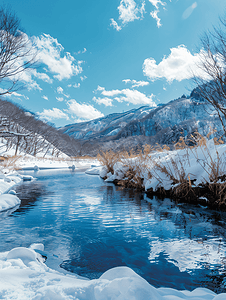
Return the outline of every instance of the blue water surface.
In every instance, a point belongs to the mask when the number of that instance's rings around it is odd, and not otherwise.
[[[137,193],[129,189],[124,189],[105,182],[97,176],[88,175],[83,172],[71,172],[70,170],[51,171],[25,172],[34,175],[36,180],[19,185],[16,189],[22,205],[16,210],[0,214],[0,252],[6,251],[19,246],[27,247],[34,243],[43,243],[47,252],[57,255],[61,262],[61,267],[69,271],[91,279],[97,278],[104,272],[110,268],[118,266],[128,266],[157,288],[162,286],[180,289],[187,289],[191,290],[199,286],[205,286],[217,292],[226,291],[222,281],[225,276],[226,251],[225,234],[226,214],[209,210],[205,208],[186,205],[178,205],[169,199],[162,200],[155,198],[149,199],[142,193]]]

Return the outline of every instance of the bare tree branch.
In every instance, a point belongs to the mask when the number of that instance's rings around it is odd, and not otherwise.
[[[21,74],[28,69],[32,67],[36,60],[36,50],[34,45],[30,38],[22,31],[19,20],[13,12],[9,9],[4,8],[0,6],[0,83],[2,86],[0,93],[0,95],[8,94],[13,92],[19,89],[20,85]]]
[[[201,48],[200,61],[198,65],[198,71],[192,75],[194,75],[194,83],[198,86],[196,90],[203,99],[210,103],[213,108],[216,112],[220,120],[225,135],[226,137],[226,19],[220,19],[220,27],[214,27],[212,31],[207,31],[201,39]]]

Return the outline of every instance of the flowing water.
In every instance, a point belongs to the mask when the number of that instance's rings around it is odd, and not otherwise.
[[[118,266],[128,266],[157,288],[161,286],[191,290],[199,286],[205,286],[217,292],[225,291],[222,280],[226,275],[225,265],[226,261],[226,214],[199,207],[184,205],[177,205],[169,199],[160,200],[156,198],[148,199],[144,194],[135,192],[129,189],[122,189],[104,181],[97,176],[86,175],[86,173],[66,171],[42,171],[29,173],[38,179],[31,182],[25,182],[16,188],[18,195],[22,202],[20,207],[0,214],[0,252],[21,246],[27,247],[33,243],[43,243],[47,252],[57,255],[61,262],[61,267],[67,270],[92,279],[97,278],[104,272],[110,268]]]

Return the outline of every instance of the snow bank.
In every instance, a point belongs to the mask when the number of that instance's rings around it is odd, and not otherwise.
[[[181,149],[169,151],[165,150],[160,152],[158,151],[150,153],[148,156],[142,159],[142,157],[122,159],[122,161],[117,163],[113,166],[114,174],[110,173],[104,165],[99,172],[100,176],[105,179],[106,182],[112,182],[115,180],[126,180],[127,178],[126,173],[130,166],[140,178],[143,178],[143,186],[146,191],[152,188],[155,192],[158,188],[162,187],[166,190],[170,190],[171,188],[176,186],[175,183],[180,181],[181,176],[187,181],[191,180],[193,186],[198,186],[203,183],[210,182],[210,175],[213,171],[217,173],[221,176],[226,174],[226,144],[215,145],[213,140],[206,140],[206,145],[202,145],[198,147]]]
[[[78,159],[72,160],[68,157],[67,159],[63,160],[52,159],[42,158],[37,158],[27,155],[17,160],[16,163],[17,168],[24,170],[32,170],[36,171],[50,169],[69,169],[67,168],[74,170],[83,169],[87,169],[91,167],[91,165],[97,162],[96,159]]]
[[[100,171],[102,167],[101,166],[95,167],[97,166],[93,167],[85,171],[86,174],[91,175],[100,175]]]
[[[0,195],[0,212],[6,210],[7,210],[16,206],[17,204],[18,206],[21,202],[21,201],[16,195],[8,194],[4,194]]]
[[[74,171],[76,169],[85,169],[89,168],[92,164],[98,162],[93,159],[86,159],[70,161],[68,160],[62,160],[44,159],[33,157],[29,155],[24,156],[19,158],[14,162],[16,167],[25,170],[31,170],[38,171],[42,169],[56,169],[54,170],[63,169],[70,169]],[[20,201],[11,190],[13,186],[23,181],[29,181],[33,180],[33,176],[29,175],[21,175],[15,171],[11,171],[8,169],[0,166],[0,212],[10,209],[19,204],[20,204]],[[89,174],[93,173],[99,174],[98,166],[94,165]],[[14,194],[14,197],[6,196],[3,197],[2,195],[7,193]]]
[[[26,156],[25,159],[20,159],[17,163],[17,167],[23,170],[32,170],[37,171],[47,169],[65,169],[70,167],[69,164],[69,162],[62,160],[43,159],[39,158],[40,159],[37,158]]]
[[[7,170],[2,170],[6,173],[1,172],[0,170],[0,212],[10,209],[20,204],[21,200],[17,197],[15,191],[10,190],[16,185],[24,180],[31,180],[34,178],[30,175],[29,178],[26,176],[21,175],[14,171],[15,172],[10,172]]]
[[[226,293],[218,295],[211,291],[205,288],[198,288],[191,292],[186,290],[182,291],[178,291],[170,288],[155,288],[131,269],[127,267],[117,267],[109,270],[102,275],[99,279],[91,280],[84,280],[79,278],[75,275],[65,275],[47,267],[41,255],[33,249],[44,250],[43,244],[35,244],[29,248],[19,247],[7,252],[0,253],[0,295],[1,299],[19,299],[23,300],[30,299],[36,300],[47,299],[51,300],[74,299],[78,300],[82,299],[93,300],[180,300],[226,300]]]

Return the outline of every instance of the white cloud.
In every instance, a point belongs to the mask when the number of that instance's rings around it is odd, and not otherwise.
[[[47,96],[43,95],[42,98],[46,100],[49,100]]]
[[[143,17],[143,14],[145,10],[144,5],[145,7],[145,2],[143,2],[140,8],[139,8],[134,0],[121,0],[120,4],[118,8],[119,12],[119,18],[122,22],[124,24],[134,21],[135,19],[139,19]]]
[[[105,88],[102,92],[102,93],[104,96],[113,97],[122,93],[122,91],[117,89],[117,90],[106,91]]]
[[[155,6],[156,10],[157,9],[159,8],[159,4],[163,6],[164,6],[167,4],[165,3],[160,0],[149,0],[150,3],[154,6]]]
[[[95,90],[95,94],[99,90],[104,97],[102,102],[101,102],[101,98],[97,98],[93,99],[97,102],[102,103],[110,103],[110,101],[105,97],[113,97],[111,103],[115,100],[119,102],[126,102],[131,103],[135,105],[138,105],[143,104],[155,107],[156,105],[153,100],[154,96],[152,93],[150,96],[146,96],[145,94],[133,89],[134,90],[129,89],[117,90],[119,89],[109,91],[105,90],[105,88],[98,86],[99,87]]]
[[[132,104],[137,105],[143,104],[155,107],[157,105],[153,102],[153,98],[154,96],[152,93],[150,96],[146,96],[146,95],[136,90],[124,89],[121,92],[122,96],[115,98],[117,101],[122,102],[124,101]]]
[[[64,92],[63,88],[59,86],[58,88],[57,86],[57,93],[60,94],[61,94],[67,98],[68,98],[71,96],[67,94],[64,94]],[[62,100],[58,100],[60,99],[64,99],[61,97],[59,98],[55,98],[59,101],[64,101]]]
[[[72,86],[75,88],[79,88],[80,87],[80,83],[76,83]]]
[[[16,92],[12,92],[14,93],[10,94],[16,97],[21,97],[27,100],[30,98],[26,96],[18,93]]]
[[[193,11],[197,6],[197,2],[195,2],[185,10],[182,16],[183,19],[187,19],[192,13]]]
[[[127,79],[123,80],[121,80],[127,84],[128,83],[132,84],[132,88],[137,87],[149,85],[149,82],[145,81],[139,81]]]
[[[60,81],[64,79],[68,79],[73,76],[77,75],[83,71],[81,66],[76,61],[74,57],[68,52],[64,53],[64,49],[62,45],[58,41],[58,40],[54,38],[47,34],[44,34],[39,37],[34,37],[35,43],[39,51],[38,54],[38,59],[47,66],[50,72],[55,74],[57,74],[53,76]]]
[[[2,83],[4,83],[5,88],[11,89],[9,88],[12,87],[12,82],[16,83],[17,81],[25,85],[29,91],[33,89],[42,90],[40,86],[35,81],[32,77],[34,73],[34,69],[28,68],[27,70],[25,66],[29,66],[29,62],[29,61],[33,61],[35,57],[35,50],[36,52],[35,46],[34,48],[32,44],[31,37],[30,39],[26,33],[20,32],[22,37],[23,43],[22,49],[24,45],[25,47],[20,54],[20,49],[18,49],[17,53],[16,58],[15,60],[11,59],[8,62],[6,58],[6,63],[3,65],[1,65],[1,70],[3,70],[3,73],[9,73],[9,75],[2,79]],[[6,36],[7,34],[7,38],[15,39],[12,35],[10,37],[6,31],[1,31],[1,35]]]
[[[158,28],[162,26],[161,21],[161,20],[158,16],[159,10],[155,10],[150,13],[150,14],[152,17],[153,18],[156,20],[157,24],[157,26]]]
[[[134,0],[121,0],[119,7],[118,5],[119,17],[120,22],[121,20],[122,26],[121,26],[113,19],[109,19],[111,20],[111,24],[110,25],[114,27],[117,31],[119,31],[123,28],[121,27],[124,26],[128,23],[133,21],[137,19],[142,19],[145,12],[145,1],[143,1],[140,7],[137,4]]]
[[[152,81],[154,81],[161,78],[165,78],[168,82],[172,82],[174,80],[181,81],[185,79],[189,79],[193,77],[193,72],[200,75],[200,76],[205,75],[200,73],[198,66],[197,66],[200,61],[200,56],[204,55],[204,51],[201,50],[200,52],[193,55],[191,53],[184,45],[177,46],[179,47],[169,49],[171,52],[168,57],[164,57],[158,65],[155,60],[156,59],[150,58],[145,59],[143,66],[143,71],[144,75],[148,77]]]
[[[81,51],[80,49],[79,51],[75,53],[77,55],[82,53],[82,54],[86,52],[88,50],[85,48]]]
[[[160,7],[163,7],[164,10],[166,10],[165,5],[166,7],[166,3],[161,0],[138,0],[141,4],[139,5],[137,0],[121,0],[119,5],[118,7],[120,24],[112,18],[109,20],[111,21],[110,26],[114,27],[117,31],[120,31],[127,23],[132,22],[135,20],[142,19],[144,15],[145,11],[145,1],[149,1],[154,7],[155,8],[154,10],[150,12],[151,17],[155,19],[158,27],[162,26],[160,16],[159,18]]]
[[[46,73],[40,73],[36,71],[38,70],[32,69],[32,71],[33,75],[39,79],[43,80],[43,81],[51,84],[53,81]]]
[[[68,101],[67,102],[68,108],[67,112],[75,116],[84,120],[90,120],[102,117],[104,116],[102,113],[92,106],[93,105],[83,103],[83,104],[78,103],[76,100],[72,99]]]
[[[123,28],[120,26],[119,26],[117,22],[112,18],[109,20],[111,21],[110,26],[112,26],[117,30],[115,31],[119,31]]]
[[[16,97],[21,97],[27,100],[29,100],[29,97],[26,96],[18,93],[17,92],[13,92],[11,93],[7,93],[3,96],[8,97],[9,97],[9,98],[13,96]],[[7,90],[7,89],[0,88],[0,93],[3,94],[8,91]]]
[[[42,68],[47,72],[45,73],[39,72],[35,69],[26,70],[17,74],[15,78],[26,84],[28,90],[38,90],[42,91],[42,89],[38,83],[37,83],[35,78],[39,79],[43,81],[51,84],[53,81],[47,73],[50,72],[54,74],[53,77],[59,80],[72,78],[71,77],[79,74],[83,71],[81,65],[84,61],[76,61],[74,57],[68,52],[64,52],[64,48],[58,41],[47,34],[44,34],[38,37],[32,37],[38,51],[37,54],[37,60],[46,66]],[[15,68],[20,68],[18,69],[22,71],[23,67],[20,67],[20,64],[23,65],[23,60],[21,57],[21,60],[15,64]],[[29,40],[28,36],[24,33],[25,39]],[[85,47],[82,53],[86,52]]]
[[[57,93],[59,94],[63,94],[63,88],[59,86],[58,88],[57,86]]]
[[[57,108],[52,108],[54,109],[44,109],[43,112],[37,112],[37,115],[39,115],[41,119],[47,120],[48,121],[52,121],[54,119],[64,119],[69,120],[69,119],[68,115],[64,113],[64,112]]]
[[[7,89],[0,88],[0,93],[3,94],[7,92]],[[6,94],[6,96],[9,95],[7,96],[11,96],[11,94]]]
[[[33,80],[29,81],[31,82],[26,82],[28,90],[29,91],[33,90],[37,90],[42,91],[43,90],[39,85],[38,83]]]
[[[121,81],[124,82],[127,84],[127,83],[131,83],[131,80],[130,79],[126,79]]]
[[[105,88],[98,85],[97,89],[93,92],[100,91],[105,91]]]
[[[61,102],[65,100],[64,99],[63,97],[56,97],[57,101]]]
[[[83,82],[86,78],[87,80],[87,76],[80,76],[80,78]]]
[[[54,81],[45,73],[40,73],[35,69],[30,69],[23,72],[21,73],[19,77],[19,80],[25,83],[29,91],[32,90],[38,90],[42,91],[42,89],[38,83],[32,78],[35,77],[49,83],[51,83]]]
[[[98,104],[100,105],[103,104],[106,106],[113,106],[112,103],[113,101],[114,100],[107,97],[102,98],[98,97],[99,98],[93,97],[92,101],[93,100]]]
[[[25,83],[27,87],[28,91],[33,90],[37,90],[42,91],[42,89],[39,85],[32,77],[36,72],[37,74],[36,70],[31,69],[29,70],[28,70],[24,72],[20,73],[19,80]]]
[[[157,26],[158,28],[162,26],[161,21],[161,20],[158,15],[159,11],[159,4],[164,7],[166,4],[167,3],[160,1],[162,0],[149,0],[149,1],[155,8],[155,10],[151,12],[150,13],[150,14],[152,17],[153,18],[156,20],[157,24]]]

